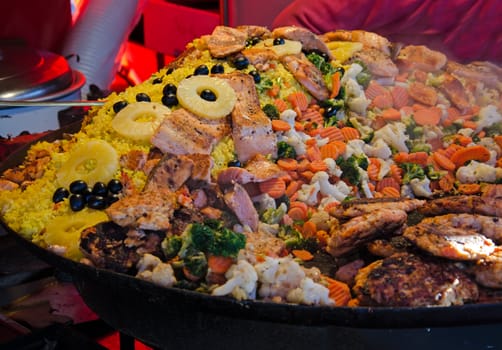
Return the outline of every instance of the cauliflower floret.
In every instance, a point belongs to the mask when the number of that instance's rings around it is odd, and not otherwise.
[[[276,258],[266,257],[264,262],[258,264],[254,267],[256,271],[260,285],[258,292],[259,296],[265,298],[280,297],[285,298],[289,292],[291,290],[300,286],[301,282],[305,277],[305,273],[301,266],[290,256],[287,256],[282,258]]]
[[[369,157],[374,157],[382,159],[388,159],[392,156],[392,152],[390,148],[384,140],[380,139],[376,139],[371,142],[371,144],[365,144],[363,147],[364,153]]]
[[[373,194],[370,188],[369,187],[369,178],[367,173],[368,172],[363,169],[359,167],[358,166],[358,170],[361,177],[361,181],[360,186],[366,198],[373,198]]]
[[[323,160],[326,165],[328,169],[327,170],[328,174],[334,176],[339,177],[342,175],[342,171],[340,167],[337,165],[335,160],[331,158],[327,158]]]
[[[420,197],[430,198],[433,194],[430,188],[430,180],[426,177],[422,180],[421,180],[417,178],[412,179],[409,184],[415,196]]]
[[[489,105],[487,106],[482,108],[479,112],[479,118],[477,122],[476,132],[480,131],[484,128],[492,125],[498,122],[502,122],[502,115],[497,111],[497,107],[493,105]]]
[[[311,215],[310,221],[316,224],[316,227],[320,230],[324,230],[328,232],[333,225],[338,220],[335,218],[330,216],[326,211],[320,210]]]
[[[502,154],[502,150],[500,146],[495,142],[493,138],[489,137],[483,137],[485,138],[481,138],[478,144],[486,147],[490,152],[490,159],[484,163],[494,166],[495,166],[497,160],[500,154],[501,156]]]
[[[147,280],[157,285],[165,287],[171,287],[176,282],[176,278],[174,274],[174,270],[170,264],[162,262],[159,258],[151,254],[146,253],[148,254],[144,254],[137,264],[138,272],[136,276],[141,279]]]
[[[290,109],[281,112],[280,119],[285,121],[291,126],[290,130],[278,136],[278,141],[283,141],[287,143],[293,147],[298,155],[302,155],[306,153],[306,146],[305,142],[312,137],[302,132],[295,131],[295,124],[296,112]]]
[[[246,260],[243,259],[238,261],[238,263],[231,266],[225,275],[227,279],[226,283],[216,288],[212,291],[212,295],[218,296],[222,296],[231,294],[237,300],[256,299],[256,292],[258,277],[254,267]]]
[[[301,280],[300,286],[296,288],[289,291],[286,297],[287,301],[292,303],[310,305],[325,305],[329,306],[334,305],[334,301],[329,298],[329,290],[324,286],[320,284],[316,283],[310,278],[307,277]]]
[[[346,84],[350,79],[355,80],[358,74],[362,72],[363,68],[360,64],[354,63],[353,62],[346,70],[342,77],[341,82],[342,84]]]
[[[400,152],[409,152],[408,148],[406,145],[406,141],[409,140],[409,136],[405,134],[406,128],[405,124],[400,122],[389,124],[374,132],[374,140],[381,139],[386,143],[391,146],[395,148]]]
[[[380,170],[378,174],[378,180],[380,180],[384,178],[389,173],[391,169],[391,165],[395,163],[394,162],[393,159],[389,159],[385,160],[379,159],[380,165]]]
[[[329,175],[323,171],[318,171],[312,178],[311,183],[318,183],[321,194],[332,197],[339,201],[343,201],[351,191],[350,187],[343,181],[339,181],[335,184],[330,183],[329,179]]]
[[[303,184],[298,192],[297,191],[298,195],[297,199],[302,202],[306,203],[308,205],[312,206],[316,204],[318,200],[317,196],[320,190],[320,186],[318,182],[316,182],[312,181],[311,184]]]
[[[366,145],[364,141],[362,140],[357,139],[355,140],[351,140],[347,142],[347,146],[343,156],[344,156],[345,160],[353,155],[360,156],[361,154],[365,154],[364,147]]]
[[[456,175],[457,180],[463,183],[468,183],[487,182],[491,183],[495,182],[498,178],[502,178],[502,168],[496,168],[490,165],[473,160],[467,166],[462,166],[457,170]]]

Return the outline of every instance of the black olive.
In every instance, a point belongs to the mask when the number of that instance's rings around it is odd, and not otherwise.
[[[92,194],[94,195],[103,196],[103,197],[107,195],[108,193],[108,189],[106,184],[102,182],[96,182],[93,187],[92,190]]]
[[[69,196],[70,207],[72,211],[79,211],[83,209],[84,209],[86,202],[84,196],[80,194],[73,194]]]
[[[165,85],[163,89],[163,95],[174,94],[176,94],[177,90],[177,88],[174,84],[170,83],[169,83]]]
[[[57,189],[56,190],[53,195],[53,197],[52,199],[54,203],[57,203],[63,201],[64,199],[69,197],[70,193],[66,188],[62,187],[61,187]]]
[[[81,193],[84,198],[86,203],[87,203],[88,199],[92,194],[93,196],[92,188],[88,187],[87,188],[87,189],[82,192],[84,193]]]
[[[197,67],[196,67],[193,74],[196,75],[207,75],[209,74],[209,70],[207,66],[205,65],[201,65]]]
[[[139,102],[150,102],[151,100],[150,96],[149,96],[145,93],[138,93],[136,96],[136,101]]]
[[[249,63],[249,60],[244,56],[238,56],[238,57],[234,59],[233,64],[236,69],[241,70],[242,70],[248,67]]]
[[[326,108],[323,115],[324,115],[325,118],[330,118],[335,116],[339,110],[339,108],[334,106],[330,106]]]
[[[238,160],[232,160],[228,162],[227,166],[230,167],[241,167],[242,165],[240,161]]]
[[[120,199],[120,198],[118,194],[110,194],[105,198],[105,202],[106,206],[107,207],[116,202]]]
[[[161,81],[163,81],[161,77],[159,77],[155,78],[152,82],[152,84],[159,84],[163,82]]]
[[[203,99],[211,102],[216,101],[217,97],[216,96],[212,91],[208,89],[205,89],[201,92],[200,97]]]
[[[165,74],[166,76],[172,74],[174,70],[175,69],[171,67],[169,68],[168,68]]]
[[[121,192],[123,188],[123,186],[119,179],[113,179],[109,181],[107,185],[108,189],[109,192],[113,194],[117,194]]]
[[[285,42],[284,38],[275,38],[273,41],[273,45],[284,45],[285,43]]]
[[[211,69],[211,74],[220,74],[224,73],[224,67],[223,65],[218,63],[218,64],[213,65]]]
[[[103,209],[107,206],[106,205],[105,197],[96,195],[90,195],[87,201],[87,206],[92,209]]]
[[[253,36],[255,37],[251,37],[246,40],[246,46],[253,46],[260,42],[261,41],[260,37]]]
[[[115,103],[114,102],[113,109],[116,114],[117,113],[128,105],[129,104],[125,101],[119,101]]]
[[[253,78],[255,83],[260,83],[261,79],[261,77],[258,71],[254,70],[250,71],[249,73]]]
[[[87,190],[88,186],[86,182],[82,180],[76,180],[72,182],[69,187],[69,191],[73,194],[85,194],[83,193]]]
[[[161,100],[163,105],[167,106],[168,107],[172,107],[178,105],[179,102],[175,93],[169,93],[171,94],[163,95],[163,96]]]

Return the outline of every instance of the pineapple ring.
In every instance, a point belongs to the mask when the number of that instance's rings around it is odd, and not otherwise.
[[[85,143],[77,146],[70,154],[69,158],[56,173],[57,180],[60,186],[67,187],[75,180],[84,180],[88,185],[92,185],[97,182],[107,182],[113,177],[119,168],[119,158],[115,149],[107,141],[96,139],[91,139]]]
[[[161,104],[152,102],[138,102],[129,104],[117,113],[111,123],[112,128],[120,135],[131,140],[142,141],[149,141],[160,125],[165,115],[171,112],[169,108]]]
[[[183,107],[196,115],[204,118],[213,119],[219,119],[228,115],[233,109],[237,100],[236,93],[227,81],[219,78],[199,75],[200,76],[192,76],[183,80],[178,84],[177,95],[179,102]],[[216,95],[216,101],[207,101],[200,96],[201,92],[207,89],[211,91]]]
[[[260,42],[253,47],[268,49],[274,51],[279,57],[287,55],[295,55],[300,53],[302,49],[302,43],[299,41],[284,39],[284,44],[278,45],[274,45],[274,39],[270,38]]]

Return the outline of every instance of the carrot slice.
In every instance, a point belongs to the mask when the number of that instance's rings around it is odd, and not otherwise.
[[[408,104],[409,95],[405,87],[400,86],[396,86],[392,88],[391,93],[393,100],[393,104],[395,109],[400,109]]]
[[[455,170],[456,167],[454,163],[449,159],[442,154],[438,152],[434,152],[433,155],[433,159],[439,167],[445,170],[451,171]]]
[[[400,198],[400,191],[393,187],[385,187],[381,189],[380,193],[381,193],[386,197]]]
[[[289,131],[291,128],[290,124],[287,122],[283,120],[277,119],[275,119],[271,121],[272,129],[275,131]]]
[[[321,171],[326,171],[328,168],[325,162],[321,160],[315,160],[310,163],[309,170],[313,172],[314,173]]]
[[[421,151],[419,152],[414,152],[409,154],[407,162],[408,162],[421,165],[427,165],[427,164],[429,157],[428,153],[426,152]]]
[[[292,250],[292,254],[297,258],[303,261],[309,261],[313,259],[315,257],[307,250],[303,250]]]
[[[396,164],[392,164],[390,167],[390,175],[399,185],[402,184],[403,169],[401,168]]]
[[[388,108],[384,110],[383,110],[381,114],[381,116],[384,118],[382,119],[394,121],[401,120],[401,112],[398,110],[394,108]]]
[[[371,105],[372,106],[382,109],[388,108],[392,108],[393,106],[393,100],[392,96],[390,92],[387,92],[387,93],[377,96],[372,100]]]
[[[467,161],[474,160],[481,162],[487,162],[490,158],[490,151],[486,147],[479,145],[468,147],[457,150],[451,157],[451,161],[455,164],[457,168],[465,164]]]
[[[315,236],[317,231],[317,227],[315,223],[313,221],[307,220],[309,221],[305,221],[302,227],[302,233],[304,237],[311,237]]]
[[[286,171],[292,171],[297,170],[299,165],[297,160],[293,158],[282,158],[277,160],[277,165],[282,169]]]
[[[288,214],[289,217],[294,220],[303,220],[307,218],[307,217],[306,213],[300,208],[298,207],[294,207],[289,209]]]
[[[285,194],[289,197],[293,196],[294,192],[295,194],[301,186],[302,183],[299,181],[291,181],[287,186],[285,192]]]
[[[221,256],[209,255],[207,259],[208,266],[211,270],[213,273],[220,274],[224,274],[230,267],[234,262],[234,259],[230,257]]]
[[[481,187],[480,185],[476,183],[471,183],[473,184],[459,184],[457,189],[458,189],[459,192],[466,195],[471,195],[480,193]]]
[[[337,71],[336,72],[332,74],[331,79],[332,86],[330,96],[330,98],[334,98],[339,94],[341,85],[341,80],[340,82],[341,76],[341,72]]]
[[[438,125],[442,115],[442,111],[440,108],[436,107],[429,107],[427,108],[419,109],[414,112],[413,117],[415,121],[418,125]]]
[[[273,105],[277,108],[280,113],[284,111],[290,107],[288,105],[284,100],[280,99],[276,99],[273,101]]]
[[[332,127],[328,127],[321,129],[319,135],[323,138],[329,138],[330,142],[333,141],[344,141],[345,139],[343,134],[341,130],[334,126],[330,126]]]
[[[352,127],[344,127],[339,130],[342,132],[345,141],[348,141],[361,138],[360,137],[360,134],[358,130]]]
[[[287,96],[287,100],[291,103],[294,108],[298,108],[301,111],[306,111],[309,103],[307,95],[303,92],[301,91],[297,91],[292,93]]]
[[[398,191],[400,191],[401,187],[400,185],[394,178],[390,177],[385,177],[377,183],[376,187],[376,191],[381,192],[384,188],[388,187],[396,189]]]
[[[455,180],[454,176],[450,173],[447,174],[439,179],[438,183],[441,190],[445,192],[449,192],[453,189]]]
[[[493,139],[501,149],[502,147],[502,135],[497,135],[493,137]]]
[[[286,184],[284,180],[280,178],[272,178],[260,183],[259,184],[259,188],[262,193],[266,193],[271,197],[275,199],[281,197],[285,192],[286,188]]]
[[[334,279],[328,278],[328,283],[329,297],[334,301],[336,306],[344,306],[348,305],[348,304],[351,299],[350,287],[345,283]]]

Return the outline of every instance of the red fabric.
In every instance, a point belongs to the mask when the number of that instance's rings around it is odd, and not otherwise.
[[[448,54],[452,58],[461,61],[486,60],[498,63],[502,62],[502,1],[497,0],[363,0],[295,0],[278,15],[273,23],[273,28],[288,25],[298,25],[317,33],[322,33],[338,29],[354,30],[361,29],[378,33],[395,42],[402,42],[408,44],[423,44]]]
[[[18,0],[8,1],[4,0],[0,2],[0,40],[20,40],[32,47],[49,51],[59,53],[62,46],[63,39],[70,29],[72,24],[71,13],[70,0]]]

